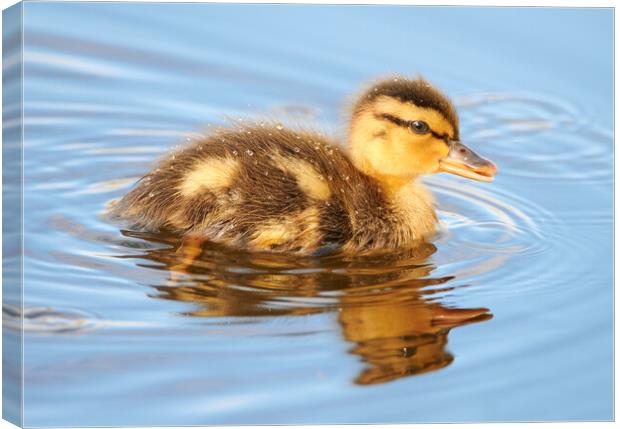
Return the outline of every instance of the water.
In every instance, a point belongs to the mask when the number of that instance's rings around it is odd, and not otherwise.
[[[553,420],[608,420],[612,418],[612,185],[612,13],[611,9],[463,8],[161,4],[26,3],[25,7],[24,302],[25,424],[29,426],[144,425]],[[186,264],[177,238],[123,230],[102,216],[107,204],[122,195],[167,150],[228,119],[258,117],[311,125],[330,134],[343,134],[342,109],[364,82],[392,72],[425,75],[454,97],[461,117],[463,141],[498,164],[500,173],[491,185],[444,175],[424,179],[438,198],[441,232],[433,242],[412,252],[387,252],[369,257],[299,257],[244,253],[208,244],[194,263]],[[3,313],[10,340],[16,341],[21,311],[10,293]]]

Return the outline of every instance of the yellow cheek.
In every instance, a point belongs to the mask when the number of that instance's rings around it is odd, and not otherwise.
[[[448,146],[443,142],[431,136],[425,136],[416,140],[415,144],[411,145],[412,149],[412,158],[416,159],[419,171],[425,173],[435,172],[438,168],[440,159],[444,158],[448,154],[449,150]]]
[[[433,143],[432,144],[432,151],[434,154],[434,156],[437,160],[438,161],[448,155],[449,149],[448,145],[445,142],[434,139]]]

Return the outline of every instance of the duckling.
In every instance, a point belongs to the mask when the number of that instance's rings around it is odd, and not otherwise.
[[[494,164],[478,155],[459,141],[459,123],[456,109],[446,96],[422,77],[410,79],[398,77],[380,81],[363,92],[353,106],[348,129],[347,149],[343,148],[335,141],[313,131],[285,128],[278,124],[255,124],[218,129],[203,138],[176,151],[164,159],[112,208],[112,215],[129,221],[137,228],[149,230],[168,230],[186,237],[195,237],[253,251],[312,253],[328,248],[350,253],[372,249],[414,246],[435,233],[437,221],[433,196],[418,179],[424,175],[446,172],[485,182],[492,181],[497,169]]]

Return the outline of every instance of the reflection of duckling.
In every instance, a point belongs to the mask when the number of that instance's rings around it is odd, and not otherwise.
[[[459,142],[458,118],[453,106],[445,96],[421,78],[410,80],[401,78],[380,82],[361,95],[354,108],[349,129],[349,155],[345,154],[337,145],[317,134],[264,124],[220,130],[177,152],[161,162],[158,167],[142,178],[138,185],[115,206],[113,212],[140,227],[153,230],[166,229],[248,249],[311,252],[322,247],[335,245],[346,250],[408,246],[435,232],[436,218],[432,196],[415,178],[443,171],[482,181],[491,181],[496,169],[492,163],[480,157]]]
[[[491,318],[486,308],[457,309],[444,307],[436,300],[436,294],[453,290],[448,284],[453,277],[430,277],[434,267],[428,260],[436,249],[433,244],[425,243],[414,248],[352,256],[333,255],[316,258],[300,258],[295,255],[236,251],[211,243],[203,243],[189,252],[197,256],[188,261],[185,254],[191,246],[183,243],[183,251],[179,252],[179,240],[170,247],[159,247],[137,257],[133,251],[128,257],[155,262],[147,266],[169,272],[165,284],[154,285],[156,297],[192,304],[185,316],[207,318],[236,317],[242,323],[244,317],[263,317],[294,316],[336,312],[344,340],[353,344],[351,351],[366,364],[354,381],[358,384],[376,384],[442,368],[452,363],[453,357],[446,349],[449,331],[453,328]]]

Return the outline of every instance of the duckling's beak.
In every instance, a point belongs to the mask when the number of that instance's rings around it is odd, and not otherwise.
[[[457,141],[450,141],[449,144],[450,149],[448,155],[439,161],[439,171],[450,173],[479,181],[490,182],[494,180],[494,176],[497,171],[497,167],[490,161],[480,156],[466,146]]]

